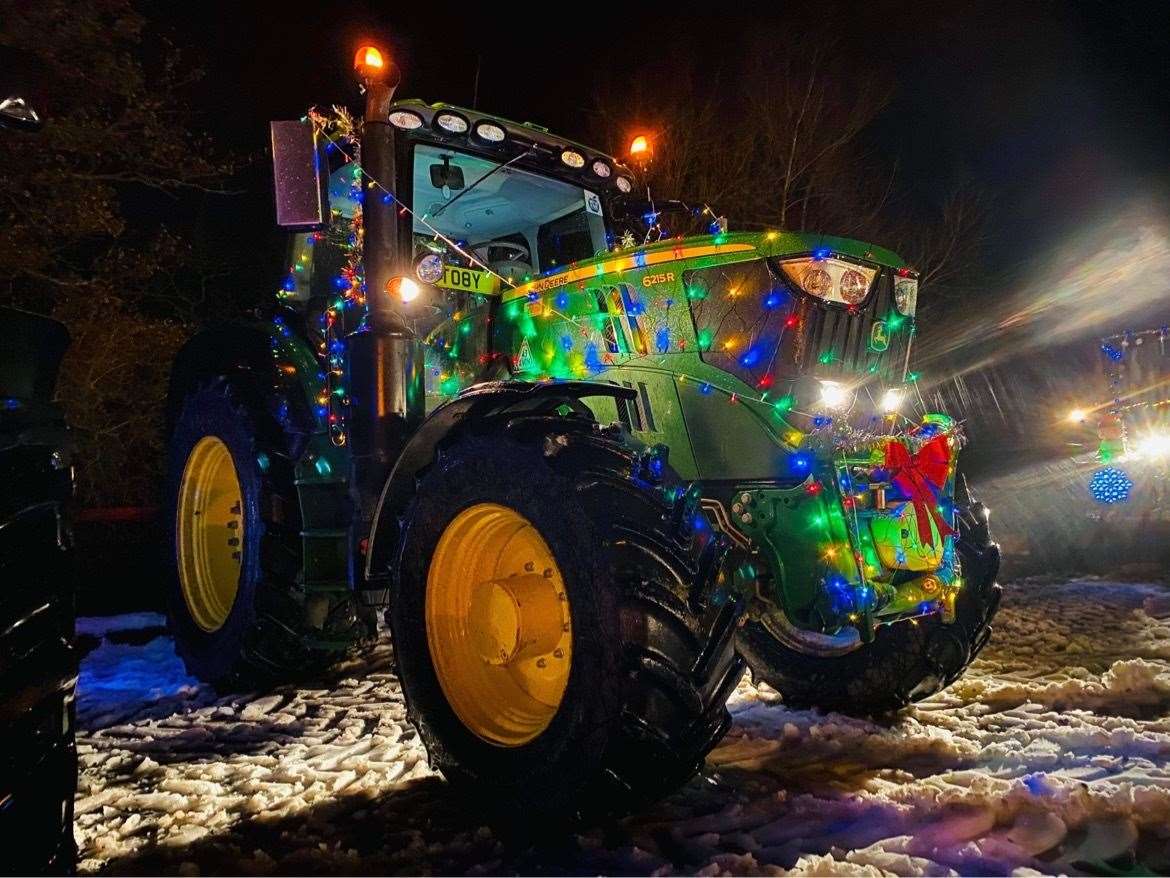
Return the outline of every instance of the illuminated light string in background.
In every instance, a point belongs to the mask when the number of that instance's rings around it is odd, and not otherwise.
[[[1101,504],[1110,505],[1128,502],[1134,484],[1125,471],[1117,467],[1110,466],[1099,469],[1094,472],[1089,483],[1089,491],[1095,501]]]

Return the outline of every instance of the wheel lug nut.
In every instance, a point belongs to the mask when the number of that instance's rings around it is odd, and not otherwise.
[[[550,568],[546,568],[543,572],[543,578],[553,578],[553,570]]]
[[[535,568],[534,562],[529,561],[524,564],[524,570],[527,572],[533,572]]]
[[[538,668],[545,668],[547,665],[547,660],[543,657],[537,659],[536,664]]]
[[[564,650],[559,647],[555,649],[553,654],[555,658],[560,659],[564,657]]]

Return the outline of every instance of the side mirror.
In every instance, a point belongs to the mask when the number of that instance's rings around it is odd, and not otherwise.
[[[274,121],[270,123],[275,190],[276,219],[279,226],[298,231],[312,231],[325,227],[329,221],[328,178],[328,164],[312,124],[307,121]]]
[[[0,99],[0,127],[10,128],[18,130],[31,131],[39,130],[42,126],[41,118],[34,108],[20,95],[11,95]]]

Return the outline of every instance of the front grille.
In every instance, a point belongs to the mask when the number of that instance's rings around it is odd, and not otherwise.
[[[894,304],[892,272],[883,269],[875,282],[875,288],[863,305],[851,311],[843,307],[811,302],[805,313],[805,332],[809,353],[806,360],[812,373],[825,378],[871,374],[890,382],[902,381],[906,360],[906,352],[912,336],[912,320],[900,318]],[[888,345],[885,350],[876,350],[874,326],[879,322],[884,324]]]

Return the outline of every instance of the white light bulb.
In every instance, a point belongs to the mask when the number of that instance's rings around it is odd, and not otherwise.
[[[420,295],[421,289],[419,285],[413,280],[407,277],[401,277],[397,283],[399,297],[403,303],[408,303],[414,300]]]
[[[843,408],[848,403],[850,396],[849,391],[838,381],[821,381],[820,401],[826,408],[833,409]]]
[[[888,388],[881,398],[880,405],[882,412],[886,414],[894,414],[900,409],[904,401],[904,395],[901,389],[895,388]]]
[[[1136,450],[1140,456],[1147,459],[1159,459],[1170,456],[1170,433],[1155,431],[1146,434],[1138,440]]]

